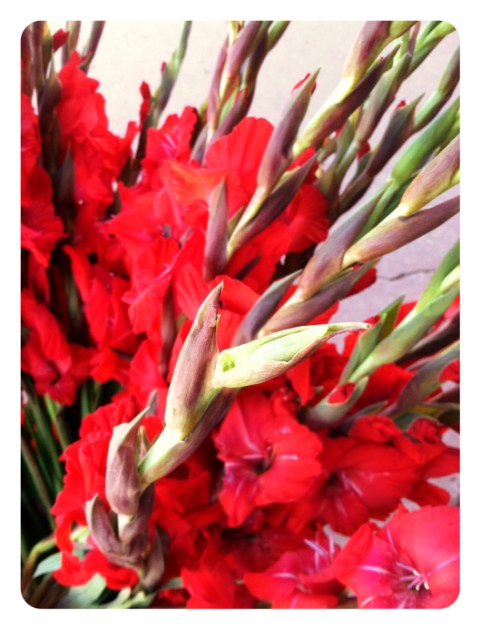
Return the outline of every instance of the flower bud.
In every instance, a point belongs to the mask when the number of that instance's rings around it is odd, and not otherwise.
[[[227,259],[227,236],[228,214],[227,196],[225,179],[223,179],[213,191],[209,201],[209,216],[206,237],[204,264],[203,273],[204,279],[208,282],[218,275],[223,273]]]
[[[385,71],[390,65],[397,51],[397,47],[371,68],[358,84],[353,87],[347,87],[341,82],[328,100],[317,113],[297,140],[294,146],[294,156],[298,156],[305,149],[312,146],[319,147],[327,136],[343,125],[349,117],[367,98]]]
[[[439,146],[440,146],[450,130],[454,125],[459,112],[459,98],[453,102],[453,104],[426,129],[419,135],[398,160],[392,171],[392,177],[399,186],[405,183],[425,162],[428,156]]]
[[[302,165],[286,173],[278,185],[261,206],[257,213],[251,220],[246,222],[243,217],[229,239],[228,250],[228,255],[232,255],[233,252],[267,228],[287,207],[291,202],[302,185],[312,168],[316,158],[315,154]]]
[[[220,86],[220,93],[222,98],[228,96],[231,88],[239,72],[241,67],[245,62],[251,51],[261,28],[266,27],[264,22],[260,21],[250,21],[244,26],[235,40],[228,49]]]
[[[292,147],[300,125],[303,120],[309,104],[314,84],[319,73],[319,68],[293,93],[281,117],[281,121],[275,128],[264,153],[259,169],[257,180],[258,187],[267,191],[272,190],[289,165],[292,159]]]
[[[363,25],[348,54],[343,70],[343,77],[350,79],[353,83],[357,82],[378,55],[389,39],[390,21],[367,21]]]
[[[403,216],[389,217],[348,249],[343,260],[343,266],[347,268],[353,265],[373,260],[393,251],[431,231],[459,212],[460,204],[459,196],[430,208],[418,212],[413,215]]]
[[[261,383],[281,375],[315,351],[322,343],[335,334],[346,331],[368,329],[368,325],[361,323],[342,323],[340,324],[320,325],[300,327],[277,332],[236,347],[225,350],[220,353],[217,361],[213,378],[214,386],[220,388],[238,388]]]
[[[356,269],[350,270],[346,273],[342,273],[312,295],[304,299],[296,293],[270,318],[261,330],[259,336],[306,324],[331,307],[339,300],[345,297],[358,280],[365,274],[373,263],[369,263]]]
[[[300,274],[300,270],[285,277],[273,282],[258,300],[246,315],[236,331],[232,341],[233,346],[243,344],[254,339],[258,332],[272,315],[282,300],[289,288]]]
[[[115,427],[109,445],[106,474],[106,497],[112,509],[118,514],[132,516],[137,513],[142,489],[137,471],[137,441],[138,425],[146,414],[147,408],[129,423],[123,423]]]
[[[432,120],[450,98],[459,82],[460,76],[460,52],[458,48],[455,52],[442,76],[439,84],[434,92],[417,114],[415,118],[415,130],[418,131]]]
[[[190,433],[217,392],[210,384],[218,356],[216,337],[219,301],[220,294],[224,285],[220,283],[213,290],[200,306],[192,327],[182,347],[175,367],[166,402],[165,425],[182,439]]]
[[[96,545],[111,562],[127,567],[137,569],[141,568],[142,564],[142,556],[147,540],[146,532],[139,538],[135,539],[129,543],[125,543],[119,540],[110,521],[108,510],[98,495],[95,495],[95,497],[86,503],[86,516],[88,525],[93,539]]]
[[[404,193],[398,207],[390,216],[391,219],[395,216],[406,216],[414,213],[422,208],[433,199],[454,185],[459,181],[460,150],[459,135],[453,141],[430,162],[417,176]]]
[[[296,292],[291,301],[304,301],[316,294],[343,269],[342,261],[344,254],[357,236],[370,216],[379,200],[379,195],[375,197],[333,227],[328,239],[317,245],[312,256],[303,271],[298,284]]]

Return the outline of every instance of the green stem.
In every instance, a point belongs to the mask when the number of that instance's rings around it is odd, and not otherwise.
[[[57,485],[61,486],[63,475],[61,466],[58,458],[59,458],[58,446],[54,439],[50,428],[40,408],[38,399],[35,393],[30,388],[28,392],[29,400],[28,408],[32,413],[34,422],[40,432],[35,434],[35,439],[41,438],[41,440],[49,454],[49,461],[53,467]]]
[[[21,439],[21,453],[32,480],[37,492],[38,497],[43,506],[47,518],[52,531],[55,527],[55,523],[50,513],[51,503],[48,493],[42,479],[40,472],[33,456],[28,446],[23,437]]]
[[[64,425],[61,414],[61,410],[56,405],[54,401],[53,402],[47,394],[44,398],[46,408],[50,418],[57,432],[61,446],[63,451],[69,446],[70,442],[67,432],[66,428]]]
[[[29,585],[39,560],[42,555],[56,547],[54,536],[49,536],[49,537],[38,542],[31,550],[25,563],[23,573],[21,587],[23,593]]]

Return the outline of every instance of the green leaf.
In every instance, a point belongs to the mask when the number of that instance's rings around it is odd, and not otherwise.
[[[61,552],[59,552],[49,556],[40,562],[37,566],[33,575],[33,578],[35,578],[48,573],[53,573],[53,571],[58,570],[61,566]]]
[[[89,608],[100,596],[106,587],[106,582],[104,578],[98,574],[95,574],[91,580],[84,585],[76,587],[71,587],[69,591],[61,601],[59,607],[64,608]]]
[[[460,264],[460,245],[458,241],[450,250],[434,273],[425,290],[419,300],[414,310],[417,313],[424,309],[437,295],[440,290],[444,280],[454,268]]]
[[[459,287],[455,286],[446,293],[433,300],[421,310],[413,309],[409,315],[415,311],[414,316],[405,318],[398,327],[394,329],[392,333],[378,344],[375,349],[368,357],[355,371],[352,377],[355,381],[374,372],[373,371],[382,365],[395,362],[410,350],[442,315],[454,300],[459,292]]]
[[[329,426],[341,420],[349,411],[361,396],[368,382],[368,378],[362,378],[355,386],[349,397],[343,403],[328,403],[328,396],[324,399],[308,412],[307,418],[318,426]]]
[[[362,335],[359,338],[341,376],[340,383],[344,383],[349,382],[350,377],[375,349],[377,345],[393,331],[398,313],[403,300],[402,296],[396,300],[379,313],[380,320],[372,329],[368,330]]]
[[[143,591],[140,591],[132,595],[132,589],[126,588],[121,590],[116,598],[110,602],[99,606],[95,606],[95,608],[108,609],[124,609],[135,608],[133,609],[147,608],[150,604],[155,596],[155,593],[148,594]]]

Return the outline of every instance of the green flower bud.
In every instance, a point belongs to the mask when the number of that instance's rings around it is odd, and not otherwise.
[[[261,383],[281,375],[315,351],[320,345],[335,334],[351,330],[362,330],[370,327],[363,323],[341,323],[339,324],[304,326],[277,332],[236,347],[225,350],[219,354],[213,377],[213,386],[220,388],[238,388]]]

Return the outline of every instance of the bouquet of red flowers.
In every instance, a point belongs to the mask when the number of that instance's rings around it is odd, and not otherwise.
[[[404,83],[454,27],[444,22],[366,22],[349,51],[338,87],[310,120],[304,121],[318,79],[318,70],[299,78],[277,123],[248,115],[260,69],[288,27],[288,22],[231,21],[215,67],[205,103],[162,117],[187,52],[191,23],[184,23],[178,48],[162,67],[159,87],[140,84],[140,115],[122,137],[111,132],[98,82],[89,73],[105,24],[94,21],[85,50],[79,51],[79,21],[53,33],[46,22],[35,22],[23,31],[21,52],[22,438],[22,594],[31,606],[43,608],[440,608],[452,605],[459,593],[459,498],[441,479],[459,472],[459,244],[449,250],[416,303],[398,299],[364,322],[340,321],[336,314],[342,301],[376,283],[376,264],[385,255],[423,236],[459,212],[459,196],[451,190],[459,183],[459,50],[452,56],[433,94],[407,102],[400,100]],[[390,164],[389,177],[377,177]]]

